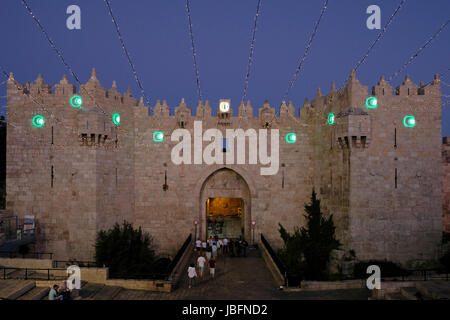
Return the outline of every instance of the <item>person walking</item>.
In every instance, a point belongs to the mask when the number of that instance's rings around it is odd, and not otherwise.
[[[208,263],[209,263],[209,267],[211,278],[214,279],[215,275],[216,261],[213,257],[212,259],[210,259]]]
[[[203,278],[204,267],[206,260],[204,256],[202,255],[200,255],[197,260],[197,263],[199,270],[200,277]]]
[[[228,252],[228,239],[225,237],[223,240],[223,251],[226,255]]]
[[[221,254],[223,254],[223,241],[220,239],[218,239],[217,244],[218,252],[219,256]]]
[[[188,284],[190,289],[193,286],[195,281],[195,277],[197,277],[196,269],[195,268],[195,264],[193,263],[192,262],[188,268]]]
[[[211,257],[212,250],[211,246],[208,246],[206,249],[206,257],[208,261],[212,258]]]
[[[196,250],[198,254],[200,254],[201,248],[202,243],[200,239],[197,239],[196,241],[196,245],[195,250]]]
[[[231,257],[234,257],[235,256],[234,251],[234,246],[235,244],[233,240],[231,238],[228,245],[229,247],[228,249]]]
[[[213,259],[216,259],[218,254],[218,248],[216,244],[214,242],[211,248],[212,250],[212,255]]]
[[[207,250],[207,243],[208,242],[204,241],[202,243],[202,252],[206,252]]]

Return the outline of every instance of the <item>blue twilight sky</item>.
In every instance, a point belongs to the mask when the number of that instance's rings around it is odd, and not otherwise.
[[[127,46],[152,106],[156,103],[156,99],[166,99],[171,107],[177,106],[182,96],[190,106],[197,107],[198,101],[186,12],[185,0],[111,0],[111,4]],[[108,89],[114,79],[122,93],[129,85],[134,96],[139,97],[140,93],[120,44],[104,0],[26,0],[82,82],[88,81],[92,67],[96,68],[99,81]],[[191,11],[203,97],[215,107],[220,98],[231,98],[235,113],[242,96],[257,0],[191,0]],[[256,110],[267,98],[272,106],[278,107],[302,55],[315,23],[319,16],[324,0],[262,0],[257,32],[254,58],[247,95]],[[302,71],[289,97],[297,108],[303,105],[304,97],[313,98],[318,87],[326,94],[333,79],[339,87],[380,31],[366,28],[366,8],[373,3],[381,7],[381,26],[385,24],[401,0],[330,0]],[[397,15],[386,33],[357,72],[357,76],[363,84],[373,86],[382,74],[389,77],[450,18],[450,0],[408,0]],[[71,84],[75,82],[51,48],[20,0],[0,0],[0,25],[1,35],[0,66],[13,73],[19,82],[34,81],[41,72],[45,81],[53,86],[66,73]],[[394,87],[401,84],[407,72],[416,84],[432,80],[433,74],[446,72],[450,65],[450,23],[435,40],[391,83]],[[81,30],[68,30],[66,26],[66,9],[71,3],[81,7]],[[450,136],[450,104],[443,108],[443,135]],[[443,101],[450,101],[450,71],[442,79]],[[1,114],[5,111],[5,84],[0,84]],[[6,80],[1,75],[0,83]]]

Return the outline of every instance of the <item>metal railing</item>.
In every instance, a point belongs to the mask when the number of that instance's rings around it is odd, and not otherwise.
[[[111,279],[121,279],[128,280],[126,279],[141,280],[155,280],[168,281],[169,279],[169,275],[171,274],[165,273],[160,273],[140,274],[131,274],[127,273],[125,274],[117,273],[111,273],[110,276]]]
[[[97,268],[99,267],[95,261],[86,261],[68,260],[57,260],[53,261],[53,267],[56,268],[65,268],[71,265],[76,265],[80,267],[81,268]]]
[[[174,258],[169,265],[167,269],[168,275],[172,274],[173,271],[176,266],[181,258],[187,247],[191,244],[192,240],[192,234],[189,234],[189,235],[181,247],[178,251]]]
[[[261,241],[267,250],[272,259],[278,268],[281,274],[285,276],[286,279],[286,268],[275,252],[270,245],[262,233],[261,235]]]
[[[54,253],[40,252],[20,253],[20,252],[0,251],[0,258],[12,258],[33,259],[48,259],[52,260],[53,254]]]
[[[55,272],[62,272],[60,271],[66,272],[66,269],[46,268],[14,268],[0,267],[0,277],[4,280],[13,279],[36,280],[63,280],[67,279],[67,276],[57,275],[52,274]]]

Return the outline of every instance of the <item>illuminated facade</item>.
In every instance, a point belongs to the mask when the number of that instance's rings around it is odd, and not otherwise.
[[[110,90],[103,89],[94,72],[78,93],[65,77],[53,89],[39,77],[34,84],[17,85],[11,74],[7,91],[8,116],[7,157],[7,208],[20,216],[34,214],[38,228],[36,250],[53,252],[57,259],[93,259],[95,233],[125,219],[142,227],[154,237],[159,251],[174,253],[191,232],[205,239],[209,232],[230,232],[230,236],[242,235],[250,242],[254,230],[258,241],[260,232],[276,247],[282,244],[278,229],[278,222],[290,230],[304,223],[304,204],[308,202],[314,187],[321,201],[323,211],[334,215],[337,235],[346,250],[353,249],[359,259],[386,259],[402,262],[435,259],[443,231],[442,186],[441,99],[440,81],[437,77],[428,85],[415,86],[408,77],[395,92],[383,78],[371,90],[360,84],[353,71],[345,87],[337,92],[333,84],[330,93],[324,96],[319,89],[314,100],[305,103],[297,115],[292,103],[282,103],[279,114],[266,102],[254,117],[251,102],[240,103],[234,116],[231,100],[220,100],[215,117],[208,101],[199,103],[194,116],[184,100],[171,112],[165,101],[149,108],[131,96],[129,90],[123,95],[118,92],[114,82]],[[260,175],[260,165],[248,164],[174,164],[171,160],[171,150],[178,143],[170,141],[171,133],[178,128],[184,128],[193,134],[194,121],[201,121],[204,129],[279,129],[279,169],[275,175]],[[31,125],[32,118],[37,115],[44,117],[44,124],[40,127]],[[213,214],[228,209],[230,214]],[[222,221],[222,227],[210,225]]]

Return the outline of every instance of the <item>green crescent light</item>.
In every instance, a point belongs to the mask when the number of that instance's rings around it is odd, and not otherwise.
[[[45,118],[41,115],[36,115],[32,118],[32,122],[33,126],[37,127],[39,128],[44,126],[45,122]]]
[[[290,133],[286,134],[286,142],[289,143],[295,143],[296,141],[296,134],[294,133]]]
[[[75,95],[71,97],[70,102],[71,106],[77,108],[81,107],[82,105],[82,100],[81,96]]]
[[[335,115],[332,113],[330,113],[327,118],[327,124],[330,125],[334,125],[335,123]]]
[[[378,101],[376,97],[368,97],[366,100],[366,106],[367,108],[371,108],[372,109],[377,108]]]
[[[115,125],[120,125],[121,120],[120,118],[120,114],[116,113],[115,112],[112,116],[112,120]]]
[[[414,127],[416,125],[416,121],[414,116],[412,115],[408,115],[404,117],[403,122],[404,126],[407,127]]]
[[[156,142],[162,142],[164,138],[164,136],[163,132],[154,132],[153,135],[153,140]]]

